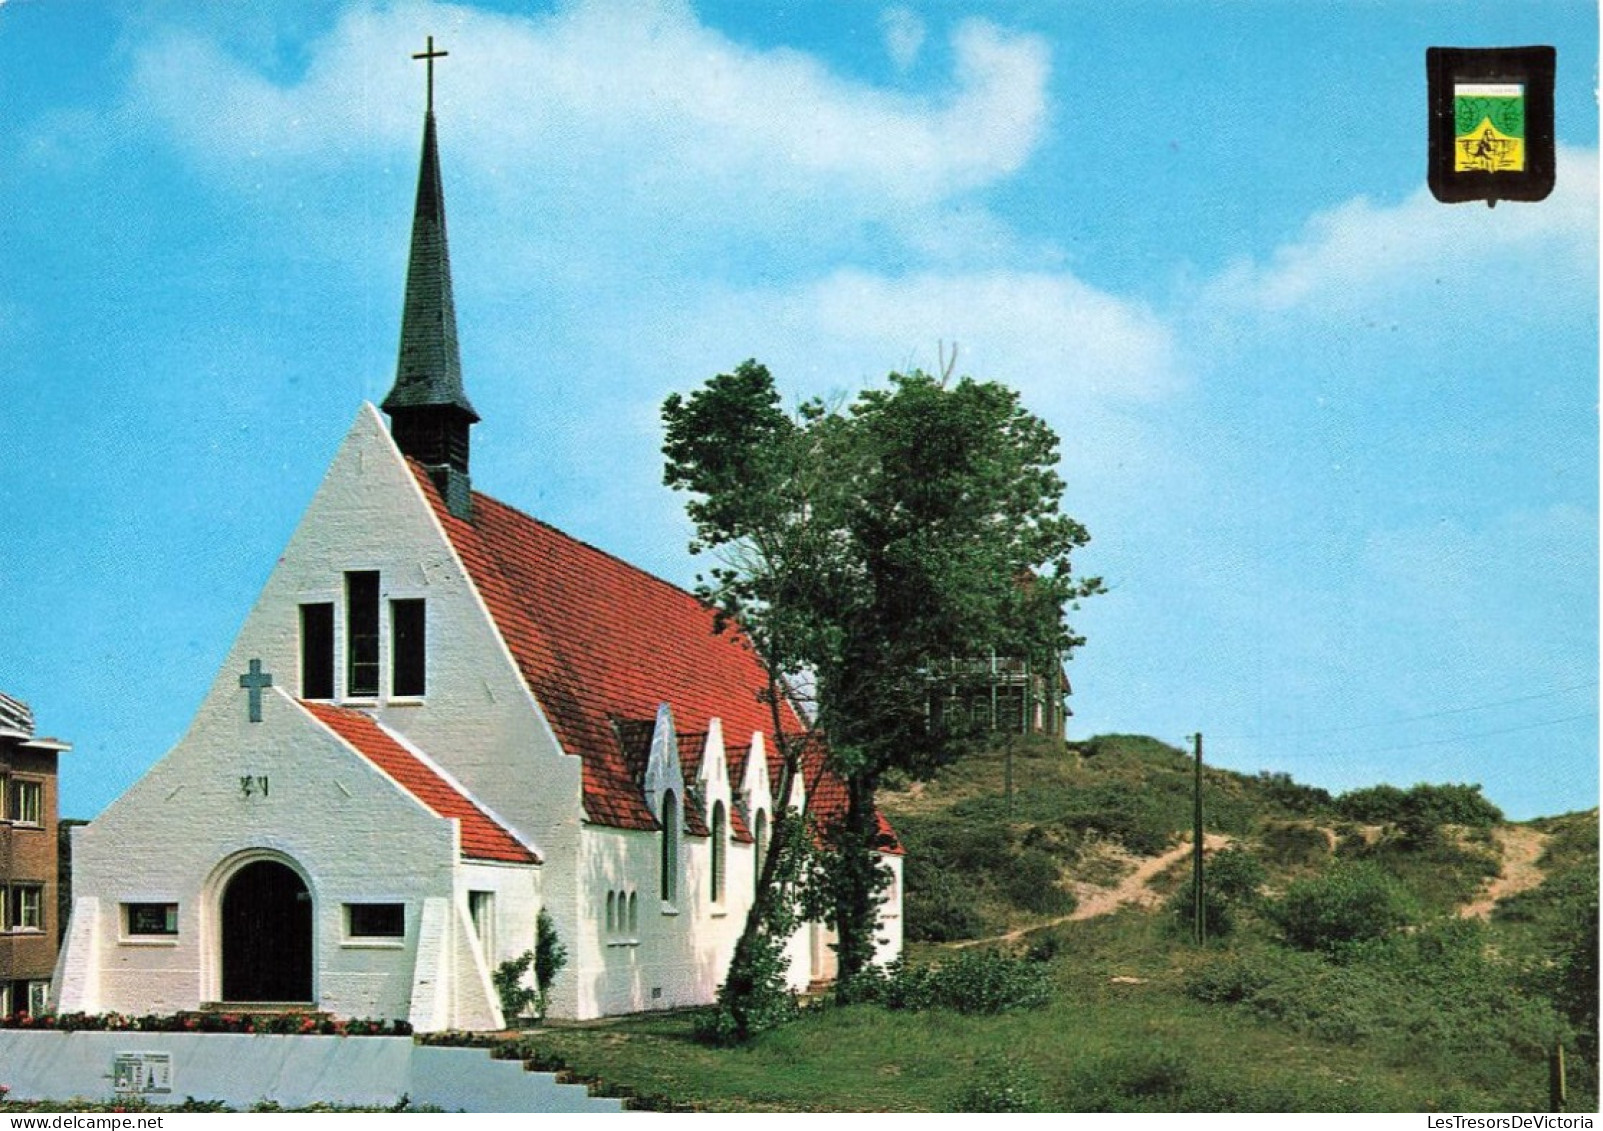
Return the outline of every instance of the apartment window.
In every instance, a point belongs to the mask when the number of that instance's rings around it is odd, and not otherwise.
[[[378,696],[380,673],[379,650],[380,638],[379,575],[378,571],[352,571],[346,573],[347,650],[348,656],[346,693],[348,697],[370,698]]]
[[[425,645],[426,637],[425,601],[421,599],[391,600],[392,694],[396,696],[421,696],[425,693],[426,679]]]
[[[126,933],[131,936],[176,936],[178,932],[178,905],[174,903],[131,903],[124,905]]]
[[[7,819],[17,823],[38,825],[42,823],[42,782],[12,778],[7,791]]]
[[[33,981],[28,984],[28,1010],[30,1014],[36,1017],[44,1015],[48,1012],[48,996],[50,985],[50,981]]]
[[[42,904],[42,885],[15,884],[8,888],[4,902],[4,929],[12,931],[43,931]]]
[[[335,698],[334,629],[334,606],[331,602],[300,605],[301,661],[301,694],[304,699],[327,700]]]
[[[347,920],[347,935],[352,938],[401,939],[405,935],[404,912],[404,903],[351,903],[345,905]]]

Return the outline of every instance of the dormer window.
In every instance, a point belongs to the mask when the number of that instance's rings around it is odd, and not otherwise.
[[[346,696],[353,698],[374,698],[378,696],[380,671],[379,649],[380,639],[379,573],[375,571],[350,571],[345,574],[347,614],[347,675]]]

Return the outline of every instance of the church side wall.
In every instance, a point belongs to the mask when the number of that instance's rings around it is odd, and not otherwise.
[[[709,1003],[724,977],[751,902],[754,882],[753,845],[729,842],[725,900],[715,905],[711,898],[711,838],[685,835],[680,844],[677,898],[670,903],[661,898],[661,833],[586,827],[581,871],[588,896],[578,935],[574,1009],[580,1018]],[[615,899],[613,930],[607,930],[607,893],[637,897],[638,913],[631,928],[627,913],[619,924]]]
[[[254,857],[286,862],[306,880],[312,904],[313,992],[317,1007],[342,1017],[407,1017],[422,899],[452,896],[456,856],[456,823],[435,816],[309,718],[298,705],[271,691],[263,696],[263,722],[248,723],[244,701],[207,704],[182,742],[96,821],[74,832],[76,917],[84,899],[97,901],[98,1000],[80,1003],[87,1010],[142,1012],[188,1011],[221,998],[221,899],[231,873]],[[354,940],[349,936],[346,903],[403,903],[406,909],[404,938]],[[177,932],[170,936],[130,936],[125,904],[177,904]]]

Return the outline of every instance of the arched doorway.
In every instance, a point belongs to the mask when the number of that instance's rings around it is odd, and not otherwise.
[[[228,881],[221,898],[222,999],[227,1002],[312,1002],[312,900],[305,883],[295,871],[277,860],[257,860],[239,869]]]

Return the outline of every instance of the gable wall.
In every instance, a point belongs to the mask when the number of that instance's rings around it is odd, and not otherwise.
[[[237,678],[252,658],[260,658],[278,686],[299,694],[299,605],[323,600],[335,604],[336,702],[372,711],[381,723],[406,737],[462,784],[471,795],[536,849],[545,864],[542,898],[565,935],[572,932],[578,897],[573,885],[581,816],[581,760],[562,753],[408,466],[394,446],[375,408],[365,405],[249,616],[210,694],[244,702]],[[344,575],[347,570],[379,570],[381,594],[380,695],[375,699],[344,699],[346,646]],[[397,700],[388,695],[391,666],[388,601],[393,598],[423,598],[427,604],[427,693],[419,700]]]
[[[436,817],[321,727],[297,704],[271,691],[263,697],[263,722],[248,723],[243,701],[208,703],[178,746],[95,821],[74,831],[74,928],[67,947],[95,957],[56,989],[62,1010],[153,1012],[189,1010],[221,996],[219,909],[226,871],[245,854],[265,851],[292,862],[308,881],[313,904],[314,990],[319,1007],[341,1016],[407,1018],[420,912],[425,897],[451,897],[458,846],[455,822]],[[407,937],[396,942],[353,943],[345,938],[345,902],[401,902],[407,904]],[[129,902],[178,904],[178,934],[171,939],[127,938],[122,905]],[[244,776],[268,778],[268,793],[243,794],[239,780]]]

